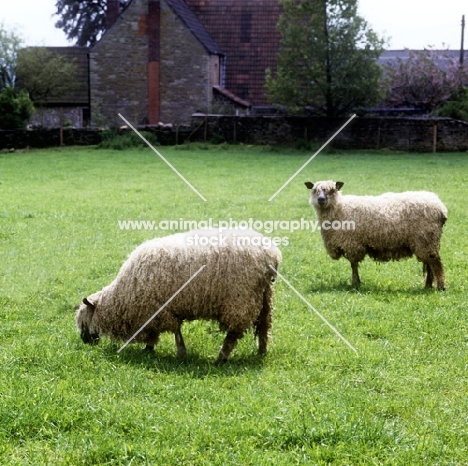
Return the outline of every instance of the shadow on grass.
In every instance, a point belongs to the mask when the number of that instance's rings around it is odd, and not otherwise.
[[[215,357],[208,357],[202,356],[194,351],[189,352],[184,358],[178,358],[175,353],[170,354],[161,349],[160,353],[157,346],[153,352],[144,350],[144,346],[139,344],[128,346],[119,353],[117,352],[120,346],[114,343],[103,345],[102,351],[106,358],[114,364],[121,365],[128,364],[163,373],[168,373],[185,375],[189,375],[195,378],[204,378],[208,376],[237,376],[241,373],[246,372],[259,371],[263,370],[264,362],[268,356],[260,356],[256,354],[246,355],[232,355],[226,363],[219,365],[214,365]]]
[[[384,293],[393,294],[405,294],[413,296],[424,295],[441,292],[443,293],[446,291],[438,291],[434,288],[426,288],[421,284],[418,286],[409,286],[402,283],[401,285],[394,282],[390,285],[376,282],[362,282],[359,289],[352,288],[349,282],[341,281],[337,282],[328,282],[314,283],[306,289],[310,293],[321,293],[336,292],[351,293],[360,295],[372,293],[376,293],[380,294]]]
[[[337,292],[335,291],[343,292],[356,291],[351,288],[350,284],[344,281],[338,282],[322,282],[312,283],[306,290],[311,293],[324,292]]]

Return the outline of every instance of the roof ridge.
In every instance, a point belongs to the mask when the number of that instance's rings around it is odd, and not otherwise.
[[[248,108],[252,107],[252,103],[248,101],[239,97],[232,92],[220,86],[215,85],[217,86],[213,86],[213,89],[220,93],[222,95],[226,98],[236,103],[241,106]]]

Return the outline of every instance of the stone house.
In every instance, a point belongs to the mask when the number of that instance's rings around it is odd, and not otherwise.
[[[103,121],[112,126],[123,125],[119,113],[136,125],[156,125],[160,123],[189,124],[192,113],[199,112],[248,113],[251,107],[266,105],[263,89],[266,68],[275,68],[279,37],[276,28],[280,9],[278,0],[131,0],[121,13],[118,0],[107,0],[107,30],[99,41],[89,51],[89,80],[92,119]]]
[[[51,95],[40,105],[36,104],[35,111],[30,119],[29,124],[33,126],[44,127],[53,127],[68,126],[81,127],[89,125],[90,115],[89,72],[88,47],[46,47],[46,50],[51,53],[63,57],[66,61],[75,63],[75,79],[71,86],[60,97]]]

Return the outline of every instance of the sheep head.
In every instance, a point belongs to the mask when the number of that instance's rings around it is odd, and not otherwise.
[[[99,340],[99,334],[93,331],[91,323],[94,315],[95,309],[95,303],[87,298],[84,298],[77,312],[76,319],[77,326],[80,332],[81,339],[84,343],[91,344],[97,343]]]
[[[311,190],[310,203],[315,209],[326,209],[335,205],[337,200],[337,196],[344,183],[339,181],[335,182],[331,180],[326,181],[321,181],[314,183],[309,181],[305,182],[306,187]]]

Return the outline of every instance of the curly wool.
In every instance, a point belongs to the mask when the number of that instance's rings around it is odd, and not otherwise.
[[[243,230],[204,231],[200,230],[150,240],[137,247],[122,266],[115,280],[100,291],[88,297],[77,312],[77,324],[79,329],[97,337],[105,335],[118,340],[129,340],[202,266],[206,266],[137,336],[134,341],[147,343],[150,347],[157,343],[160,332],[173,332],[177,336],[183,321],[199,319],[219,321],[220,329],[240,339],[246,331],[256,325],[263,310],[264,324],[270,327],[274,276],[281,260],[281,254],[278,248],[267,243],[262,235],[253,231]]]
[[[307,182],[306,186],[311,190],[310,203],[314,209],[321,227],[321,233],[324,245],[331,258],[338,259],[343,256],[350,261],[353,269],[353,286],[358,287],[360,282],[357,270],[358,264],[367,255],[377,261],[397,260],[415,255],[419,261],[423,262],[427,273],[425,286],[430,287],[435,281],[439,289],[444,289],[444,276],[442,263],[439,254],[442,228],[447,219],[447,209],[435,193],[423,191],[388,193],[377,196],[342,195],[340,190],[344,183],[329,180],[313,183]],[[324,228],[324,226],[338,225],[342,228]],[[346,229],[352,227],[354,221],[354,229]]]

